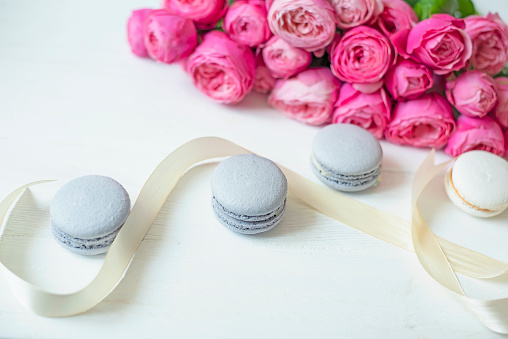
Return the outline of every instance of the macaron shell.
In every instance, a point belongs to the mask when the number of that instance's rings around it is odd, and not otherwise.
[[[369,132],[358,126],[350,124],[331,124],[321,129],[316,135],[313,141],[312,150],[312,154],[321,165],[343,175],[360,174],[371,171],[380,165],[383,157],[383,152],[378,140]]]
[[[472,205],[467,203],[459,196],[452,183],[452,169],[450,168],[445,175],[444,182],[445,190],[451,202],[463,211],[473,216],[478,217],[485,218],[494,216],[499,214],[503,212],[506,207],[502,207],[495,210],[488,210],[480,209]]]
[[[486,151],[471,151],[463,154],[457,159],[453,167],[451,175],[451,180],[456,191],[464,200],[473,205],[483,209],[492,210],[497,210],[508,205],[508,162],[502,158]]]
[[[281,206],[286,198],[287,192],[287,181],[284,175],[277,165],[271,161],[253,154],[244,154],[228,158],[218,165],[212,175],[211,182],[212,194],[223,207],[227,210],[238,215],[255,216],[267,214],[272,212]]]
[[[50,208],[51,223],[54,225],[62,232],[73,238],[86,239],[92,239],[105,236],[117,230],[124,223],[128,216],[130,211],[130,200],[128,194],[125,190],[119,183],[112,179],[104,176],[95,175],[91,175],[74,179],[63,186],[55,195],[52,200]]]

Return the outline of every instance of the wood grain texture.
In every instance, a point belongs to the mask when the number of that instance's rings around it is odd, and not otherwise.
[[[96,174],[109,175],[124,185],[134,201],[150,173],[164,157],[181,144],[193,138],[210,135],[224,137],[316,181],[308,164],[312,139],[318,128],[291,121],[265,104],[266,96],[251,94],[239,105],[223,106],[209,101],[196,90],[178,65],[162,65],[130,56],[126,42],[124,25],[131,9],[158,5],[158,1],[147,0],[67,2],[62,0],[34,1],[0,1],[0,198],[27,182],[44,179],[60,179],[58,183],[39,186],[24,194],[5,225],[0,247],[0,259],[19,276],[47,288],[64,292],[80,288],[92,279],[104,257],[83,258],[67,252],[55,243],[49,232],[49,202],[58,185],[79,175]],[[88,337],[265,338],[372,338],[492,338],[499,337],[485,328],[428,277],[412,253],[397,249],[323,216],[290,194],[285,220],[270,232],[248,237],[229,232],[214,219],[210,205],[209,181],[215,162],[191,169],[179,183],[143,241],[123,280],[109,297],[85,315],[60,319],[47,319],[33,315],[19,305],[0,276],[0,337],[27,338],[47,338]],[[503,260],[508,260],[506,246],[508,213],[484,221],[464,215],[448,201],[439,176],[423,195],[421,209],[436,233],[455,242]],[[371,190],[348,195],[402,217],[408,217],[410,186],[414,172],[428,150],[404,148],[382,142],[384,153],[382,182]],[[476,297],[508,297],[507,279],[475,282],[460,278],[467,292]],[[508,12],[505,3],[496,5],[500,12]],[[438,161],[448,158],[440,151]]]

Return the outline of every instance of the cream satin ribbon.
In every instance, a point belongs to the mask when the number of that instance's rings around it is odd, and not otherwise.
[[[495,332],[508,333],[508,299],[486,300],[471,299],[465,295],[455,275],[456,272],[477,278],[491,278],[505,273],[508,269],[508,264],[491,258],[445,240],[434,235],[423,218],[417,206],[418,198],[431,179],[449,163],[434,165],[434,152],[432,151],[423,162],[415,176],[412,188],[412,217],[410,222],[362,203],[354,199],[317,184],[288,169],[281,167],[288,180],[289,190],[312,207],[344,224],[389,243],[407,250],[414,251],[425,270],[440,284],[447,289],[469,308],[484,325]],[[143,238],[179,179],[190,167],[205,160],[247,153],[249,151],[229,141],[214,137],[206,137],[193,140],[180,147],[163,160],[150,176],[141,191],[127,220],[112,245],[99,272],[89,285],[77,292],[69,294],[60,294],[48,292],[21,279],[0,262],[0,268],[4,271],[13,293],[23,305],[37,314],[46,317],[63,317],[82,313],[92,308],[113,291],[122,278]],[[40,181],[21,187],[13,192],[0,203],[0,228],[13,202],[30,186],[43,183],[48,181]]]

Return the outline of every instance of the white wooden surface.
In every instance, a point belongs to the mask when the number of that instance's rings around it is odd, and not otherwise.
[[[363,338],[494,338],[500,336],[488,330],[425,274],[413,254],[393,247],[325,217],[289,194],[288,210],[283,222],[270,232],[252,237],[230,233],[214,220],[210,206],[209,178],[215,163],[194,168],[182,179],[144,240],[122,282],[110,296],[86,314],[68,318],[48,319],[36,316],[20,306],[10,292],[4,278],[0,276],[0,337],[19,338],[168,337],[181,338],[321,338],[340,337]],[[48,208],[52,193],[66,180],[85,174],[105,174],[123,183],[134,201],[145,180],[161,159],[185,141],[208,134],[226,138],[315,180],[307,164],[312,138],[318,129],[291,121],[264,104],[265,96],[253,94],[236,106],[214,104],[198,92],[178,65],[170,66],[136,58],[129,53],[125,36],[125,23],[131,9],[158,5],[156,0],[102,1],[12,1],[0,0],[0,198],[27,182],[43,179],[60,179],[57,183],[35,188],[21,197],[24,203],[13,210],[0,245],[0,259],[19,276],[54,291],[69,292],[86,285],[98,270],[104,257],[85,258],[73,255],[57,246],[48,231]],[[508,260],[508,212],[489,220],[479,220],[463,214],[449,202],[442,187],[442,175],[432,182],[421,207],[436,233],[451,240],[503,260]],[[408,217],[410,186],[414,171],[428,151],[383,144],[385,154],[383,180],[376,188],[350,196],[397,215]],[[467,292],[476,297],[508,297],[508,278],[477,282],[460,277]],[[484,0],[477,5],[481,11],[496,9],[507,19],[508,3]],[[439,160],[448,159],[439,151]]]

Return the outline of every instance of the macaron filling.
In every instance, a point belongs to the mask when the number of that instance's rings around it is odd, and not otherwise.
[[[215,214],[219,221],[228,227],[242,232],[243,233],[257,233],[269,230],[277,224],[282,218],[284,214],[286,206],[286,198],[278,208],[271,212],[261,215],[247,215],[234,213],[228,210],[218,202],[214,195],[212,198],[212,206]]]
[[[74,251],[93,252],[97,251],[102,252],[111,245],[120,230],[121,226],[111,233],[103,236],[90,239],[75,238],[67,234],[61,230],[53,224],[51,224],[51,231],[53,235],[60,244]]]
[[[327,181],[331,183],[335,186],[337,185],[345,189],[349,188],[353,189],[357,187],[367,187],[375,184],[377,180],[381,173],[381,164],[369,171],[363,173],[357,174],[342,174],[334,171],[328,168],[317,160],[313,154],[311,154],[312,167],[320,179],[326,182]]]

